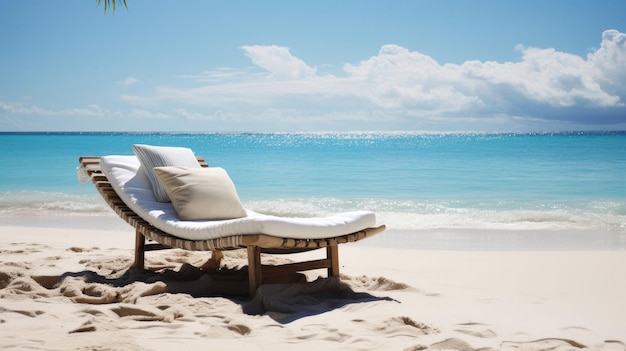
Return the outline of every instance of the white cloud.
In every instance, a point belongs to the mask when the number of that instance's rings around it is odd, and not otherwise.
[[[241,82],[247,80],[252,74],[248,72],[226,67],[221,67],[221,68],[206,71],[199,74],[191,75],[178,75],[177,78],[191,79],[202,82],[213,83],[218,83],[227,81],[230,82]],[[257,75],[263,75],[258,73],[257,73]]]
[[[45,110],[35,106],[25,106],[19,103],[7,103],[0,100],[0,110],[7,113],[16,114],[37,114],[44,115],[51,114]]]
[[[615,30],[608,30],[603,33],[601,47],[593,53],[588,54],[587,60],[592,68],[592,75],[595,80],[624,97],[626,90],[626,34]]]
[[[254,64],[270,72],[273,78],[289,80],[298,79],[305,79],[316,75],[316,69],[310,67],[304,62],[296,57],[292,56],[287,47],[282,47],[274,45],[268,46],[254,45],[252,46],[243,46],[241,47]]]
[[[123,80],[119,81],[116,82],[117,85],[128,86],[134,85],[135,84],[139,82],[139,80],[133,77],[128,77]]]
[[[176,108],[171,112],[177,116],[181,117],[188,120],[206,120],[211,121],[219,119],[220,118],[214,115],[209,115],[201,113],[195,112],[191,112],[186,109],[182,108]]]
[[[243,130],[283,127],[287,129],[348,127],[357,123],[368,123],[374,128],[412,128],[429,127],[443,129],[462,123],[471,127],[489,125],[508,130],[507,123],[541,125],[542,121],[576,122],[591,125],[602,123],[626,125],[626,35],[612,29],[603,33],[599,48],[582,57],[553,49],[518,46],[520,57],[516,62],[470,61],[459,64],[441,64],[428,55],[396,45],[385,45],[373,56],[358,62],[344,64],[342,75],[318,74],[317,70],[291,54],[288,47],[255,45],[241,47],[256,67],[241,69],[222,67],[195,74],[177,76],[185,79],[184,87],[169,83],[154,87],[152,94],[120,96],[123,101],[135,107],[125,113],[113,113],[96,105],[73,109],[49,110],[33,106],[0,102],[0,112],[17,114],[107,116],[122,116],[140,119],[179,121],[193,128],[197,125]],[[130,77],[120,83],[127,85],[136,83],[137,79]],[[188,88],[191,79],[197,86]]]
[[[122,96],[129,103],[159,106],[170,104],[181,104],[190,108],[180,117],[209,120],[214,119],[216,111],[245,116],[279,114],[295,123],[304,115],[326,116],[330,120],[351,115],[365,116],[382,116],[386,119],[413,121],[424,120],[469,121],[479,119],[503,120],[507,115],[509,119],[567,119],[567,113],[554,113],[575,108],[614,111],[624,106],[626,73],[626,35],[612,30],[603,33],[600,49],[589,54],[586,58],[550,49],[517,46],[521,56],[518,62],[468,61],[461,64],[441,64],[428,55],[395,45],[384,45],[376,55],[357,63],[345,63],[343,76],[318,75],[316,69],[290,53],[289,48],[276,46],[242,46],[246,54],[262,72],[246,71],[222,68],[186,78],[196,78],[200,86],[193,88],[180,88],[173,86],[159,86],[152,96]],[[192,106],[208,109],[195,118]]]
[[[169,115],[164,113],[156,113],[149,111],[141,109],[132,109],[130,113],[128,115],[129,118],[136,119],[142,119],[153,120],[151,119],[162,120],[170,119],[173,118]]]
[[[467,88],[463,86],[463,78],[457,66],[453,65],[439,65],[433,58],[418,52],[411,52],[404,48],[394,45],[384,45],[377,55],[356,65],[348,64],[344,65],[345,72],[359,83],[354,86],[354,94],[365,97],[379,107],[384,108],[405,108],[426,111],[446,112],[459,111],[482,106],[480,98],[467,92]]]
[[[614,89],[607,89],[598,78],[598,72],[604,73],[620,64],[624,67],[626,61],[624,57],[613,61],[603,66],[598,65],[591,59],[586,60],[578,56],[549,49],[526,48],[518,47],[522,54],[521,61],[504,63],[469,61],[459,65],[449,64],[441,65],[428,56],[396,46],[387,45],[382,48],[378,55],[356,65],[347,64],[344,68],[347,73],[362,80],[362,84],[369,99],[381,107],[404,107],[430,110],[441,113],[460,111],[480,111],[487,106],[493,106],[489,109],[506,108],[512,102],[522,99],[526,103],[545,104],[550,106],[569,107],[576,105],[604,107],[622,106],[622,99]],[[624,45],[606,45],[608,37],[605,32],[603,44],[612,53],[624,51]]]
[[[0,100],[0,110],[1,110],[7,113],[22,115],[56,116],[72,116],[95,117],[102,117],[112,115],[112,113],[103,109],[97,105],[92,105],[82,108],[69,108],[56,110],[54,109],[46,109],[31,105],[30,107],[20,103],[7,103]]]
[[[515,93],[537,103],[543,103],[553,106],[569,107],[580,103],[587,105],[602,107],[619,106],[621,97],[607,93],[593,76],[595,68],[592,63],[576,55],[558,52],[553,49],[524,48],[518,45],[518,49],[522,52],[522,61],[516,63],[476,62],[466,62],[460,67],[469,79],[476,79],[486,83],[491,90],[504,86],[509,88]],[[491,93],[482,91],[477,93],[485,93],[487,99]]]

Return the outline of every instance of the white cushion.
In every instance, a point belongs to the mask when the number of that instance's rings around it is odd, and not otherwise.
[[[182,147],[175,147],[155,146],[140,144],[136,144],[132,146],[134,152],[144,169],[147,175],[156,198],[160,202],[169,202],[170,200],[164,188],[159,182],[157,177],[153,170],[155,167],[174,166],[192,167],[199,168],[201,167],[196,157],[191,149]]]
[[[100,159],[101,169],[123,201],[136,213],[152,225],[169,234],[189,240],[205,240],[236,235],[262,234],[280,237],[298,239],[317,239],[334,237],[359,231],[376,225],[376,218],[374,213],[367,211],[357,211],[340,213],[326,217],[302,218],[281,217],[256,213],[250,210],[246,210],[248,216],[235,219],[200,221],[185,221],[180,219],[171,203],[158,202],[151,188],[149,180],[143,172],[139,172],[140,163],[135,156],[105,156]]]
[[[174,207],[180,219],[185,220],[204,220],[227,219],[244,217],[246,213],[240,202],[235,186],[225,170],[219,167],[205,168],[171,167],[155,167],[154,170],[161,184],[164,188]]]

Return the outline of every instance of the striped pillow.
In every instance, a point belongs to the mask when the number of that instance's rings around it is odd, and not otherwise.
[[[191,149],[182,147],[173,147],[155,146],[140,144],[134,144],[132,147],[135,154],[139,160],[147,175],[156,199],[160,202],[171,202],[164,188],[160,183],[154,171],[154,167],[175,166],[197,168],[201,168],[194,153]]]

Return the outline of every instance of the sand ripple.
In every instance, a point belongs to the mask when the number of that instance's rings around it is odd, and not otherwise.
[[[264,284],[253,298],[244,297],[247,288],[245,252],[227,253],[221,273],[208,274],[200,268],[207,259],[207,254],[174,250],[151,254],[147,261],[151,271],[131,269],[131,253],[92,247],[54,247],[25,243],[12,245],[0,251],[0,349],[65,350],[129,350],[133,351],[185,349],[257,349],[261,347],[276,350],[309,349],[366,350],[455,350],[459,351],[516,350],[585,350],[626,351],[624,342],[614,339],[589,341],[593,332],[585,328],[564,326],[561,335],[556,334],[532,338],[521,327],[512,339],[510,331],[499,325],[486,322],[480,312],[473,321],[459,320],[453,315],[469,305],[491,308],[503,299],[456,299],[436,291],[426,294],[414,285],[380,276],[357,276],[343,275],[339,278],[317,278],[309,276],[309,283]],[[286,262],[284,257],[264,257],[265,262]],[[442,309],[433,313],[433,303]],[[437,318],[448,313],[447,319]]]

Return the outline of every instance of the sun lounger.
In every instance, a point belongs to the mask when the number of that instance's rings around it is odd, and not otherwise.
[[[327,268],[328,276],[339,276],[338,245],[365,239],[385,230],[385,225],[376,225],[375,214],[365,211],[346,212],[323,218],[290,218],[267,215],[248,210],[240,218],[208,220],[181,220],[172,202],[161,202],[156,199],[145,168],[136,156],[120,156],[88,157],[79,157],[79,171],[90,179],[106,202],[120,217],[136,229],[136,236],[134,266],[144,270],[145,251],[175,248],[189,250],[212,251],[212,262],[208,266],[219,268],[223,250],[247,249],[249,292],[252,296],[259,285],[273,277],[284,276],[297,272]],[[325,249],[325,258],[274,266],[261,265],[261,253],[281,254],[298,253],[315,249]],[[209,169],[203,157],[194,157],[200,168]]]

